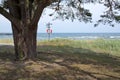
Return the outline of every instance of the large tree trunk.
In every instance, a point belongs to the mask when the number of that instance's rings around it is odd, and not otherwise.
[[[35,59],[36,55],[37,57],[37,53],[36,49],[37,43],[36,44],[37,40],[37,25],[33,27],[35,28],[31,30],[31,29],[28,28],[30,27],[24,27],[28,29],[27,30],[25,29],[21,29],[23,30],[19,32],[14,28],[14,24],[13,26],[13,34],[14,40],[15,52],[16,60],[23,59],[21,60],[30,59]]]
[[[22,60],[28,59],[32,59],[36,58],[37,54],[36,48],[37,44],[36,46],[37,38],[36,40],[37,34],[37,25],[43,11],[45,7],[46,7],[51,4],[50,0],[7,0],[8,2],[8,4],[9,12],[5,11],[4,9],[0,7],[0,13],[4,16],[11,21],[13,33],[14,44],[16,60],[18,60],[22,58]]]
[[[33,26],[28,25],[30,20],[30,16],[28,15],[30,15],[29,10],[26,5],[27,4],[21,4],[21,6],[16,6],[13,4],[17,4],[21,3],[18,1],[20,0],[13,0],[9,0],[9,10],[11,15],[20,20],[21,20],[22,24],[17,26],[13,24],[17,24],[16,23],[12,23],[11,21],[12,26],[13,36],[14,42],[15,56],[15,60],[23,59],[21,60],[28,59],[32,59],[36,57],[37,56],[36,47],[36,41],[37,29],[37,25],[33,24]],[[20,1],[24,1],[23,2],[26,0],[21,0]],[[30,28],[32,27],[33,29]]]
[[[25,55],[25,59],[35,59],[37,56],[36,45],[37,47],[37,25],[34,25],[34,29],[31,30],[31,29],[26,30],[28,31],[27,33],[25,30],[25,34],[23,34],[24,38],[23,39],[23,48],[24,46],[23,51]],[[29,27],[28,26],[28,28],[29,28]],[[26,49],[25,50],[25,48],[26,48]]]

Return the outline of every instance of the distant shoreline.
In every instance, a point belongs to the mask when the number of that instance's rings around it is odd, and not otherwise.
[[[0,43],[0,46],[14,46],[14,44],[12,43]]]
[[[0,33],[0,35],[14,35],[11,33]]]
[[[82,38],[82,40],[93,39],[120,39],[120,33],[52,33],[50,37],[52,39],[60,38],[61,40],[61,38],[64,39],[81,40]],[[13,39],[13,34],[11,33],[0,33],[0,39]],[[46,33],[37,33],[37,40],[47,40],[48,38],[48,34]]]

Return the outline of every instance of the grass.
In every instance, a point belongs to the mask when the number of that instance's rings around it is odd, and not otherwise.
[[[16,62],[12,60],[14,55],[13,52],[13,46],[8,45],[10,46],[4,45],[5,46],[0,46],[0,80],[120,80],[120,52],[119,54],[120,48],[119,50],[120,44],[120,40],[106,40],[102,39],[94,40],[77,40],[57,39],[53,39],[55,40],[47,41],[38,41],[38,49],[37,47],[38,54],[37,61],[20,61]],[[2,43],[2,40],[0,40],[0,43]],[[11,41],[9,42],[9,41],[7,42],[12,43]]]
[[[60,39],[53,39],[55,40],[47,41],[41,41],[43,42],[39,41],[38,40],[38,45],[51,45],[58,46],[56,48],[60,47],[61,45],[64,49],[64,46],[67,46],[75,48],[79,48],[88,49],[97,53],[104,53],[116,56],[119,56],[120,58],[120,52],[119,54],[120,50],[119,47],[120,49],[120,40],[109,40],[105,39],[107,40],[102,39],[92,40],[74,40]],[[66,51],[71,51],[69,49]],[[81,52],[79,49],[78,52]],[[86,50],[82,51],[85,52],[85,51]]]
[[[0,43],[4,43],[8,44],[13,43],[13,40],[11,39],[0,39]]]

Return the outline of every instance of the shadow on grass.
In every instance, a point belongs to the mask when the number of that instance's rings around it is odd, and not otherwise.
[[[109,55],[109,53],[99,53],[92,51],[88,49],[79,48],[75,48],[68,46],[38,46],[39,50],[44,50],[40,52],[39,53],[39,57],[37,57],[41,60],[51,63],[56,63],[62,66],[64,66],[68,68],[70,70],[71,70],[85,74],[95,79],[100,80],[120,80],[120,58],[118,57],[114,57],[116,56]],[[85,78],[81,79],[83,80]]]
[[[120,59],[113,56],[109,55],[106,53],[97,53],[88,49],[78,48],[76,48],[68,46],[53,46],[48,45],[44,46],[38,46],[38,54],[37,61],[35,62],[31,61],[27,61],[23,62],[22,61],[14,62],[13,59],[14,55],[12,51],[10,50],[13,50],[13,46],[0,46],[0,80],[40,80],[120,80]]]
[[[119,67],[120,65],[120,58],[118,57],[114,57],[116,56],[109,55],[109,53],[99,53],[92,51],[88,49],[79,48],[75,48],[67,46],[38,46],[38,50],[39,56],[38,58],[43,58],[43,60],[45,60],[50,62],[50,61],[52,62],[53,60],[53,63],[56,58],[64,58],[65,61],[74,62],[78,62],[82,64],[89,64],[100,65],[108,67],[113,67],[111,68]]]
[[[13,61],[15,59],[14,52],[14,47],[10,45],[0,45],[0,59],[4,61]]]

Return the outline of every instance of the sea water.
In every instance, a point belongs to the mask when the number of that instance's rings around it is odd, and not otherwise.
[[[51,39],[59,38],[70,39],[80,40],[83,39],[100,39],[98,38],[103,39],[120,39],[120,33],[52,33],[50,36]],[[13,37],[12,33],[0,33],[0,39],[12,39]],[[47,40],[48,38],[48,34],[46,33],[38,33],[37,36],[37,40]]]

